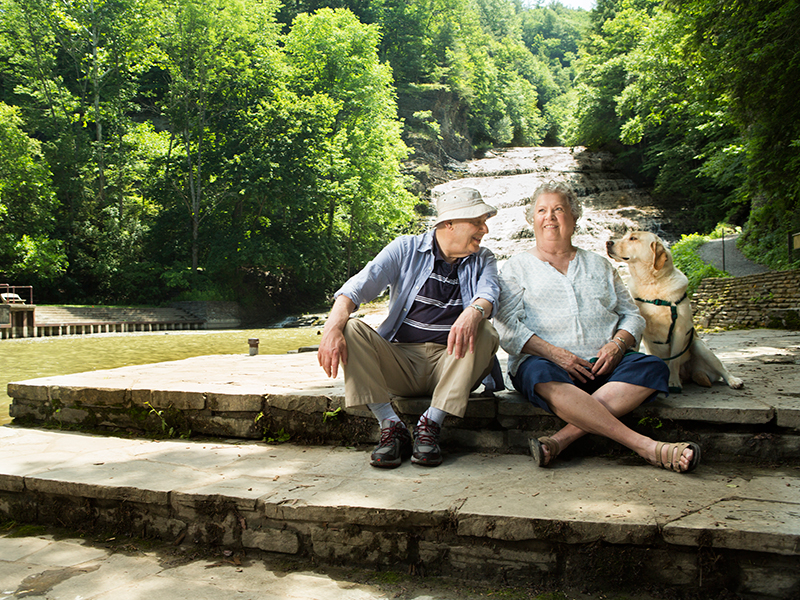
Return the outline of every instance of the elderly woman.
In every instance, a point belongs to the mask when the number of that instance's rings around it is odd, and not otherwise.
[[[612,265],[603,256],[572,246],[572,236],[582,210],[574,192],[564,184],[550,182],[537,189],[525,216],[534,229],[536,244],[530,251],[511,257],[500,271],[501,292],[495,322],[502,346],[509,354],[509,374],[514,387],[530,401],[565,421],[567,425],[551,436],[530,440],[532,456],[540,467],[548,465],[570,444],[587,433],[602,435],[621,443],[641,456],[651,464],[683,473],[692,471],[700,461],[700,447],[694,443],[662,444],[625,426],[619,419],[659,392],[668,393],[668,367],[661,359],[629,350],[639,343],[645,323],[624,284]]]

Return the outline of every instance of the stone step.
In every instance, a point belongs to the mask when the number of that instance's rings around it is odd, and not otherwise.
[[[139,322],[143,323],[156,322],[162,323],[171,322],[197,322],[197,318],[183,310],[176,308],[146,307],[119,307],[57,306],[43,305],[36,307],[35,317],[37,326],[48,326],[64,324],[96,323],[109,322]]]
[[[179,361],[60,376],[13,383],[8,385],[11,417],[21,423],[124,430],[153,436],[170,429],[174,435],[200,435],[263,439],[291,439],[308,443],[375,444],[379,432],[368,409],[344,409],[343,381],[326,379],[313,352],[278,356],[223,355],[197,357]],[[622,420],[631,427],[652,438],[667,441],[696,441],[702,445],[705,460],[716,462],[745,461],[798,462],[800,456],[800,372],[796,365],[800,352],[800,333],[775,330],[729,331],[706,336],[707,343],[735,375],[745,380],[745,388],[733,391],[720,382],[708,389],[689,384],[683,392],[642,406]],[[488,398],[473,397],[463,419],[448,417],[442,432],[443,445],[455,449],[527,453],[528,438],[550,432],[564,425],[559,419],[523,400],[515,391],[505,391]],[[611,441],[589,435],[568,450],[569,454],[591,456],[606,452],[629,453]],[[396,398],[395,405],[411,426],[429,404],[429,399]]]
[[[442,465],[432,469],[405,464],[393,471],[368,467],[369,449],[234,441],[157,441],[0,426],[0,517],[20,523],[38,523],[115,536],[130,536],[227,550],[232,556],[300,558],[321,565],[349,565],[424,575],[566,589],[631,592],[658,589],[659,596],[796,598],[800,587],[800,477],[794,468],[702,464],[692,474],[680,474],[652,467],[639,459],[601,457],[560,460],[548,469],[537,469],[528,456],[490,453],[450,453]]]

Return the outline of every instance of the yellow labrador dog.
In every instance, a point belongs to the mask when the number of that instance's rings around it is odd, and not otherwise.
[[[688,278],[674,266],[671,254],[659,237],[649,232],[633,231],[618,240],[607,241],[607,253],[615,261],[627,263],[630,272],[629,289],[646,321],[646,327],[643,336],[644,350],[666,361],[670,369],[669,391],[680,392],[682,382],[692,380],[702,386],[709,387],[721,378],[730,388],[738,389],[743,386],[742,380],[731,375],[725,367],[694,331],[691,305],[686,293],[688,284]]]

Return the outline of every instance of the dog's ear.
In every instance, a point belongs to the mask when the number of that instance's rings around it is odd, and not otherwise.
[[[653,252],[654,256],[654,269],[657,271],[663,268],[667,260],[667,252],[662,243],[658,240],[651,242],[651,248]]]

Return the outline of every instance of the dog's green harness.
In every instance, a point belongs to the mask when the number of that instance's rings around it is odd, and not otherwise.
[[[677,306],[688,297],[686,292],[676,303],[659,299],[651,300],[647,300],[637,297],[635,299],[636,301],[653,304],[659,306],[669,306],[671,309],[671,321],[666,342],[659,342],[653,341],[654,344],[667,345],[671,344],[674,327],[677,319]],[[689,337],[686,347],[679,353],[673,356],[661,360],[668,361],[679,357],[687,351],[691,345],[696,330],[693,327],[687,334]]]

